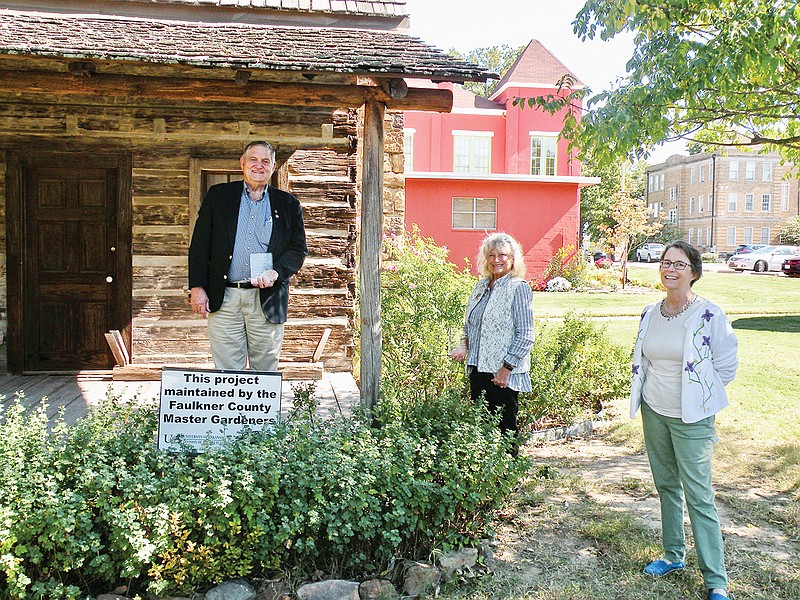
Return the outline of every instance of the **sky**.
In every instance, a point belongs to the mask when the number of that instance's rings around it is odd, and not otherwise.
[[[594,92],[610,88],[615,81],[626,74],[625,64],[633,52],[632,36],[628,35],[608,41],[595,40],[583,42],[572,32],[572,22],[584,4],[584,0],[406,0],[407,11],[410,15],[410,34],[445,51],[454,48],[465,53],[475,48],[504,45],[515,47],[526,45],[533,39],[537,39]],[[684,143],[673,143],[664,148],[656,149],[647,161],[652,164],[663,162],[671,154],[685,153]]]

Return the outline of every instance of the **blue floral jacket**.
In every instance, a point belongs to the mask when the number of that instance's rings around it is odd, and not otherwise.
[[[719,307],[707,300],[699,299],[700,306],[696,308],[685,322],[686,329],[683,360],[684,364],[681,395],[682,421],[692,423],[714,415],[729,404],[725,386],[734,379],[738,364],[737,352],[738,342],[729,320]],[[633,373],[630,402],[630,417],[634,417],[641,404],[643,385],[648,371],[649,361],[642,353],[642,347],[654,310],[658,310],[659,302],[646,307],[642,314],[634,351],[632,369]]]

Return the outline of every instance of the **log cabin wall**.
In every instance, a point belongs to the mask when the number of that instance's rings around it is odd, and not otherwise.
[[[41,98],[0,93],[0,150],[15,152],[60,151],[83,153],[128,153],[132,163],[132,288],[131,349],[134,363],[206,362],[210,360],[205,322],[190,311],[187,299],[187,256],[190,234],[200,199],[203,170],[239,172],[238,158],[246,142],[264,138],[277,147],[281,186],[297,195],[303,207],[310,255],[293,283],[282,360],[308,361],[326,327],[333,330],[321,359],[328,370],[351,370],[354,342],[355,265],[357,186],[357,120],[355,112],[317,109],[198,105],[174,102],[140,103],[135,99],[60,97],[56,93],[44,103]],[[0,160],[0,337],[3,343],[0,361],[6,363],[8,326],[5,174],[7,160]],[[310,150],[294,150],[302,146],[318,146]]]

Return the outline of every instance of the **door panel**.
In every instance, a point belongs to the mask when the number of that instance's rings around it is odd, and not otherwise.
[[[103,334],[110,329],[121,329],[118,316],[119,295],[131,291],[119,289],[119,262],[112,247],[118,247],[117,236],[118,169],[88,166],[49,166],[30,165],[23,168],[24,195],[22,332],[24,353],[23,369],[27,371],[109,368],[114,364]]]

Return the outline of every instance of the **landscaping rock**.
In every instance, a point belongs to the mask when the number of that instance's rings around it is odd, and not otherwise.
[[[395,600],[399,598],[399,595],[393,584],[389,581],[384,579],[373,579],[362,582],[359,587],[359,592],[360,600]]]
[[[437,567],[428,563],[416,562],[407,562],[405,568],[405,572],[403,584],[403,590],[406,595],[412,597],[418,597],[427,594],[433,594],[438,588],[441,581],[441,573]]]
[[[353,581],[339,580],[327,580],[303,585],[297,590],[297,594],[300,600],[360,600],[359,595],[359,584]]]
[[[225,582],[209,590],[205,595],[205,600],[255,600],[256,593],[253,587],[245,580],[240,579],[233,581]]]
[[[446,553],[439,558],[439,566],[442,572],[442,577],[445,582],[449,581],[453,578],[454,574],[462,572],[465,568],[471,568],[477,563],[478,550],[475,548],[464,548],[459,550]]]

